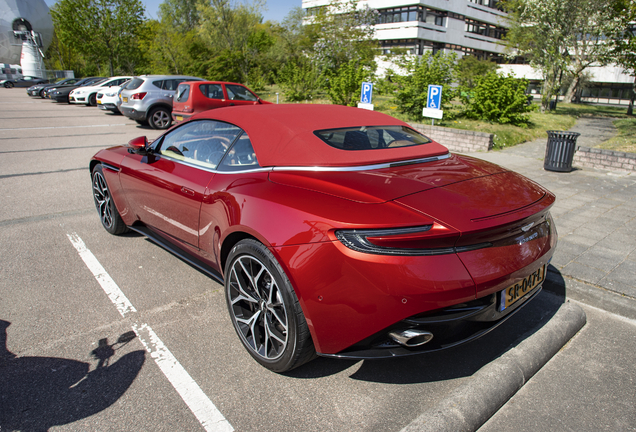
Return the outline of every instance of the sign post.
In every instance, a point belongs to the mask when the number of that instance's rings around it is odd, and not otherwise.
[[[363,82],[361,88],[361,94],[360,103],[358,104],[358,108],[366,109],[370,110],[374,110],[374,106],[372,103],[372,99],[373,83],[367,82]]]
[[[441,119],[443,116],[443,110],[441,109],[441,105],[442,85],[428,85],[427,107],[424,108],[422,113],[423,117],[427,117],[432,119],[432,125],[434,125],[434,119]]]

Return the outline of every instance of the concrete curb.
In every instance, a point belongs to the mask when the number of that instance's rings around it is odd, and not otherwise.
[[[435,407],[423,413],[401,431],[406,432],[425,431],[438,432],[461,432],[475,431],[482,425],[502,406],[578,332],[586,324],[586,315],[579,306],[567,301],[543,327],[501,356],[479,370],[463,384]]]

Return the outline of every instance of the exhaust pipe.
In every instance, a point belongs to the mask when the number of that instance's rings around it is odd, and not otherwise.
[[[390,332],[389,335],[391,339],[403,346],[408,347],[417,347],[423,345],[432,340],[433,336],[431,332],[423,330],[411,329],[406,330]]]

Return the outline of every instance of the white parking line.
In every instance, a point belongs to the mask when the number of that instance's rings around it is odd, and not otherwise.
[[[229,432],[235,430],[168,349],[147,323],[140,323],[133,319],[132,327],[141,342],[164,374],[207,432]],[[120,314],[124,317],[136,311],[132,304],[81,239],[76,233],[72,232],[66,235],[107,295],[115,305]]]
[[[71,126],[67,126],[45,127],[37,127],[15,128],[0,128],[0,131],[7,131],[28,130],[35,130],[58,129],[64,129],[79,128],[102,127],[118,126],[127,125],[133,125],[136,123],[124,123],[122,124],[109,124],[93,125]]]

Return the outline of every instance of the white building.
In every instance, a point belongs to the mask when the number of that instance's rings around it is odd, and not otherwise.
[[[497,0],[359,0],[359,6],[366,6],[379,12],[379,23],[375,25],[375,33],[384,54],[389,54],[396,48],[402,48],[415,55],[420,55],[429,49],[434,53],[440,50],[457,52],[459,56],[470,54],[482,59],[491,59],[499,64],[504,62],[503,54],[505,50],[502,39],[506,32],[506,13],[497,8]],[[634,79],[615,66],[604,68],[589,68],[592,78],[591,82],[582,92],[582,101],[589,102],[620,104],[628,104]],[[510,64],[501,66],[518,77],[524,77],[530,80],[535,92],[540,86],[541,76],[528,65],[520,64]],[[302,6],[310,14],[330,4],[331,0],[302,0]],[[386,65],[380,64],[381,71]]]

